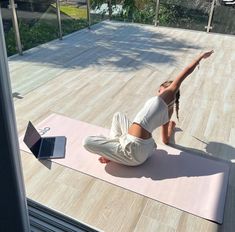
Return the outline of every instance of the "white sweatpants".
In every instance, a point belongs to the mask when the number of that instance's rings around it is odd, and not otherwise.
[[[102,136],[88,136],[83,142],[83,146],[89,151],[93,153],[98,154],[112,161],[122,164],[130,166],[136,166],[144,163],[147,159],[153,153],[156,148],[156,144],[152,138],[148,139],[142,139],[128,134],[128,129],[131,124],[127,116],[119,112],[114,114],[109,138]]]

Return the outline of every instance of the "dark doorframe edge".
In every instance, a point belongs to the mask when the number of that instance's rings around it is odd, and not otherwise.
[[[18,139],[17,132],[15,113],[13,104],[12,93],[9,74],[9,70],[6,49],[1,10],[1,5],[0,8],[0,181],[1,185],[0,198],[0,231],[22,231],[26,232],[30,231],[30,226],[24,185],[21,162]]]

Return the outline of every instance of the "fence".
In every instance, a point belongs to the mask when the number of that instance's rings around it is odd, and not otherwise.
[[[53,39],[58,38],[62,39],[63,36],[79,29],[86,27],[90,28],[90,25],[107,19],[150,24],[157,26],[165,26],[220,33],[235,35],[235,1],[231,0],[197,0],[193,1],[181,0],[150,0],[146,1],[136,0],[134,1],[122,0],[38,0],[4,0],[1,4],[5,33],[9,55],[16,53],[23,54],[23,50],[25,50]],[[32,39],[34,42],[32,45]]]

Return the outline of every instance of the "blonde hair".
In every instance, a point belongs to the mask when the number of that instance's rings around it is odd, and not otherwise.
[[[180,91],[179,89],[176,93],[175,108],[176,112],[176,116],[179,122],[179,101],[180,95]],[[170,86],[173,81],[167,81],[163,82],[160,86],[161,87],[166,88]]]

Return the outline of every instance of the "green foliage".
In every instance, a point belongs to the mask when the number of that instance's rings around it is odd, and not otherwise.
[[[138,10],[136,6],[136,1],[130,0],[124,0],[123,4],[123,8],[125,13],[124,12],[123,16],[130,20],[133,19],[134,15],[138,12]]]
[[[6,47],[8,55],[12,55],[16,53],[17,53],[15,38],[15,34],[13,28],[11,28],[6,34],[5,32]]]
[[[78,19],[80,20],[72,19],[62,20],[62,25],[63,35],[66,35],[78,30],[82,29],[88,26],[87,21],[87,19]]]
[[[161,24],[166,25],[166,24],[175,22],[177,19],[176,13],[173,7],[172,8],[168,7],[165,5],[160,5],[159,14],[159,20]]]
[[[136,7],[133,11],[131,15],[132,17],[132,21],[135,22],[139,23],[152,24],[154,20],[155,14],[155,8],[154,4],[149,4],[147,5],[142,5],[142,7],[144,8],[140,9]]]
[[[208,19],[208,14],[198,9],[194,9],[178,0],[167,0],[163,1],[160,1],[159,17],[160,25],[186,28],[202,30],[206,24]],[[58,38],[58,26],[56,19],[51,20],[42,19],[38,21],[33,20],[29,21],[20,21],[19,24],[21,38],[24,50],[28,49],[52,40]],[[122,4],[123,10],[119,16],[113,16],[113,19],[122,20],[140,23],[153,24],[156,12],[156,0],[112,0],[112,4]],[[62,25],[63,35],[65,35],[82,28],[87,27],[86,14],[86,9],[82,9],[64,5],[66,6],[61,6],[61,11],[65,13],[66,15],[62,21]],[[5,33],[8,55],[16,54],[15,34],[12,28],[7,32]],[[99,7],[104,3],[109,2],[106,0],[91,0],[91,4],[92,8]],[[94,23],[99,21],[98,15],[92,15],[92,19]],[[102,18],[103,19],[107,18],[103,13]],[[47,8],[49,12],[51,9]]]
[[[181,27],[185,28],[189,28],[193,27],[195,29],[200,28],[204,28],[207,22],[208,18],[208,14],[201,10],[195,9],[191,6],[192,2],[176,0],[166,0],[164,1],[160,1],[160,5],[159,16],[160,25],[169,26]],[[115,19],[134,22],[141,23],[153,24],[155,19],[156,9],[156,0],[123,0],[119,1],[123,7],[123,12],[118,16],[112,17]],[[107,0],[93,0],[93,5],[97,4],[98,7],[103,3],[107,3]]]
[[[104,3],[108,3],[107,2],[106,0],[91,0],[90,5],[91,3],[92,9],[94,7],[95,9],[96,6],[99,7]]]
[[[181,5],[169,4],[161,4],[160,7],[159,13],[159,17],[160,25],[167,26],[179,27],[193,29],[197,29],[202,30],[206,24],[208,19],[208,15],[205,12],[198,9],[193,9],[189,7],[190,8]]]
[[[57,27],[53,27],[49,24],[43,21],[40,21],[32,26],[32,27],[28,24],[24,23],[20,23],[20,31],[22,44],[24,45],[24,50],[26,50],[36,45],[38,45],[44,43],[45,41],[49,41],[55,39],[57,36]]]
[[[33,24],[21,21],[19,23],[19,27],[22,45],[23,45],[23,50],[26,50],[47,42],[55,39],[58,38],[58,25],[56,20],[48,22],[45,20],[41,20]],[[85,20],[65,19],[67,20],[62,20],[62,25],[63,35],[65,35],[73,32],[82,28],[87,27],[87,21]],[[12,28],[7,32],[5,34],[6,44],[8,55],[9,56],[10,56],[17,53],[17,51],[15,41],[15,36],[13,28]]]

